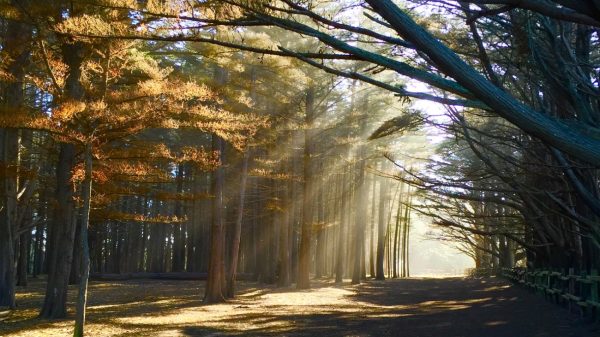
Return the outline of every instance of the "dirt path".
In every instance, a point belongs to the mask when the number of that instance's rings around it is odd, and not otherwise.
[[[577,337],[600,336],[600,330],[592,325],[579,323],[577,317],[535,295],[497,279],[480,280],[456,278],[440,279],[420,279],[373,281],[357,286],[346,285],[338,286],[323,281],[307,292],[290,289],[256,288],[255,284],[245,283],[238,299],[224,304],[205,306],[201,304],[202,285],[196,281],[131,281],[91,284],[87,333],[91,336],[299,336],[322,337],[333,336],[474,337]],[[19,293],[21,308],[6,321],[0,323],[0,336],[67,336],[71,334],[72,320],[46,321],[35,318],[44,284],[40,284]]]
[[[425,337],[434,336],[455,337],[543,337],[575,337],[600,336],[600,330],[592,326],[579,323],[576,316],[569,314],[567,310],[547,302],[541,297],[518,287],[513,287],[503,280],[493,279],[478,280],[470,279],[448,278],[446,279],[421,279],[395,280],[367,284],[360,287],[360,292],[350,297],[354,301],[374,306],[372,310],[351,315],[316,315],[301,319],[308,331],[299,335],[328,336],[339,335]]]

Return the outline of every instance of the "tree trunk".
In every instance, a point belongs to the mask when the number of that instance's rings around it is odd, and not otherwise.
[[[250,253],[252,262],[251,265],[251,269],[253,272],[253,281],[259,281],[259,272],[258,261],[260,260],[262,249],[261,251],[260,238],[260,230],[259,226],[258,217],[260,206],[260,200],[258,188],[258,179],[254,177],[252,187],[252,194],[255,199],[255,204],[252,208],[252,224],[251,222],[252,229],[251,233],[252,239],[252,244]]]
[[[73,194],[71,186],[71,174],[75,159],[75,149],[73,144],[61,144],[57,169],[57,181],[56,194],[57,204],[54,213],[54,220],[50,230],[48,251],[49,255],[48,270],[48,278],[44,302],[40,313],[40,317],[45,318],[62,318],[66,317],[66,309],[67,291],[71,265],[72,261],[73,245],[75,230],[72,217],[73,207]]]
[[[69,282],[71,285],[80,283],[81,269],[81,245],[78,243],[81,242],[81,224],[78,225],[76,224],[75,234],[74,239],[73,256],[70,273]],[[84,191],[81,192],[84,193]]]
[[[88,239],[88,234],[92,186],[92,148],[91,144],[86,144],[84,155],[85,176],[82,187],[83,202],[81,215],[82,217],[80,224],[81,241],[80,241],[82,257],[81,258],[81,272],[78,296],[76,306],[76,315],[74,332],[73,337],[83,337],[86,311],[87,295],[88,283],[90,271],[90,253]]]
[[[60,147],[59,160],[56,171],[56,198],[57,202],[54,214],[54,219],[50,233],[48,251],[50,255],[48,266],[48,278],[44,302],[40,314],[41,318],[66,318],[66,308],[67,290],[72,259],[75,229],[75,223],[73,219],[73,203],[72,172],[75,162],[75,148],[73,144],[62,143]],[[82,100],[84,96],[84,90],[80,82],[81,71],[80,67],[84,57],[84,44],[79,43],[65,44],[62,49],[63,58],[69,69],[69,73],[65,82],[65,96],[75,100]]]
[[[292,217],[290,211],[292,202],[290,196],[290,182],[288,182],[287,186],[284,190],[284,206],[285,210],[280,224],[279,253],[279,269],[278,286],[283,287],[289,286],[290,282],[290,247],[289,243],[290,237],[289,231],[291,230],[291,221]]]
[[[233,233],[229,269],[228,269],[226,294],[228,298],[235,298],[235,284],[239,258],[241,236],[246,190],[247,177],[249,157],[250,157],[249,150],[248,148],[243,156],[241,172],[241,177],[236,220],[233,231]]]
[[[346,171],[343,175],[341,191],[341,207],[340,227],[338,233],[338,241],[336,265],[336,273],[335,282],[339,284],[343,282],[344,270],[344,266],[346,262],[345,256],[347,256],[346,251],[347,236],[346,229],[348,227],[350,207],[348,201],[350,190],[348,179],[347,180],[348,174]]]
[[[225,301],[222,288],[223,278],[224,250],[224,240],[223,203],[224,171],[224,141],[218,135],[213,135],[212,142],[212,150],[219,153],[220,161],[219,166],[213,173],[211,181],[211,195],[213,196],[212,205],[212,220],[210,238],[210,248],[209,257],[208,274],[204,299],[204,303],[217,303]]]
[[[405,248],[405,269],[406,270],[405,277],[410,277],[409,251],[410,227],[411,215],[410,208],[412,197],[409,196],[409,201],[407,206],[406,207],[406,221],[405,225],[406,229],[405,242],[404,244]]]
[[[313,217],[312,201],[313,197],[312,160],[311,161],[312,144],[312,130],[314,119],[314,87],[309,87],[306,94],[306,124],[304,132],[304,155],[303,159],[304,163],[304,173],[303,209],[303,213],[299,253],[299,260],[297,282],[297,289],[306,289],[310,288],[311,248]]]
[[[402,243],[402,270],[401,277],[409,277],[409,264],[408,260],[409,236],[410,214],[410,205],[411,199],[409,193],[410,189],[408,189],[407,194],[406,200],[406,204],[404,210],[403,224]]]
[[[290,285],[291,280],[293,236],[294,228],[294,223],[295,203],[293,199],[295,195],[295,183],[293,180],[289,180],[284,191],[284,202],[285,212],[280,233],[280,252],[279,256],[280,262],[280,273],[278,281],[278,285],[281,287],[286,287]],[[294,154],[292,154],[292,158],[288,163],[288,168],[293,177],[294,174]],[[289,140],[293,143],[293,134],[290,134]]]
[[[318,186],[316,190],[317,196],[317,228],[316,238],[315,265],[315,278],[320,278],[324,276],[325,270],[325,242],[326,238],[325,235],[326,231],[325,227],[324,210],[324,192],[322,176],[318,178],[320,179],[317,182]],[[323,166],[321,162],[320,172],[323,172]]]
[[[182,223],[175,223],[173,226],[173,258],[171,271],[176,272],[181,272],[185,270],[185,230]],[[183,195],[183,185],[184,169],[183,164],[180,163],[177,168],[176,181],[176,188],[179,196]],[[183,200],[177,199],[175,203],[175,216],[179,219],[183,219]]]
[[[291,181],[291,192],[290,199],[295,201],[291,202],[290,215],[291,218],[290,223],[289,234],[290,256],[290,281],[297,279],[298,271],[298,257],[299,253],[298,240],[298,229],[300,226],[300,218],[297,205],[295,199],[298,194],[298,183],[295,181]],[[299,170],[298,168],[300,160],[299,159],[298,151],[293,151],[292,158],[292,172],[295,176]],[[293,137],[300,134],[299,132],[294,132]]]
[[[17,286],[27,286],[28,284],[29,255],[30,254],[31,238],[31,231],[27,231],[20,235],[19,240],[19,255],[17,275]]]
[[[356,195],[354,199],[355,203],[356,217],[354,241],[354,254],[352,284],[359,284],[361,281],[361,268],[364,264],[363,260],[364,252],[364,234],[366,222],[366,194],[364,181],[365,173],[365,161],[364,157],[365,151],[364,144],[359,151],[359,155],[357,167]]]
[[[371,208],[371,224],[369,233],[370,237],[369,242],[369,274],[372,279],[376,277],[374,256],[375,256],[374,242],[375,224],[376,193],[377,181],[376,177],[372,174],[371,184],[372,189]]]
[[[386,232],[387,227],[386,220],[386,205],[388,201],[389,185],[387,182],[382,180],[379,184],[379,199],[377,244],[376,271],[376,279],[381,280],[385,280],[384,269],[384,255]]]
[[[399,253],[398,248],[399,235],[401,227],[402,205],[402,187],[405,185],[402,183],[400,183],[400,194],[398,200],[398,204],[396,212],[396,217],[394,234],[393,251],[393,278],[398,278],[398,257]]]
[[[44,225],[37,225],[35,228],[35,239],[33,247],[33,260],[32,277],[36,278],[42,271],[43,262],[44,258],[43,243],[43,239]],[[41,212],[40,219],[46,219]],[[46,206],[41,206],[44,208]]]
[[[19,152],[19,140],[18,129],[8,128],[0,130],[0,158],[2,165],[0,184],[0,194],[2,198],[0,213],[0,259],[0,307],[5,306],[11,308],[15,308],[15,253],[17,222],[17,199]],[[31,28],[27,25],[12,21],[7,24],[4,40],[3,50],[10,61],[6,70],[15,79],[9,83],[3,84],[3,114],[21,113],[24,99],[24,68],[29,62],[30,53],[29,46],[31,35]]]

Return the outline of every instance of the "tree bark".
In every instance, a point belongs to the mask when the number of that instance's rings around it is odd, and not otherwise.
[[[210,246],[208,272],[204,302],[206,304],[224,302],[225,300],[222,287],[223,282],[224,248],[225,230],[224,232],[223,211],[224,163],[224,140],[217,135],[213,135],[212,142],[212,151],[219,153],[220,162],[218,167],[213,173],[211,181],[211,195],[213,196],[212,205],[212,220],[210,238]]]
[[[371,206],[371,224],[369,233],[370,237],[369,242],[369,274],[371,278],[376,278],[375,265],[375,260],[374,258],[376,253],[374,248],[375,244],[375,240],[374,236],[375,232],[375,225],[376,193],[377,181],[376,176],[372,175],[371,184],[372,189]]]
[[[44,303],[40,312],[40,318],[66,318],[66,310],[67,290],[72,259],[75,229],[75,223],[73,219],[73,204],[72,171],[75,164],[75,145],[62,142],[60,146],[59,160],[56,170],[56,198],[57,202],[54,212],[53,224],[50,231],[48,251],[50,255],[48,266],[48,279],[45,296]],[[79,100],[84,99],[84,90],[80,82],[81,71],[80,67],[83,61],[84,46],[80,42],[72,44],[65,44],[62,51],[63,57],[69,68],[69,73],[65,82],[65,96],[70,99]]]
[[[279,269],[278,286],[283,287],[289,286],[290,282],[290,234],[292,217],[291,213],[292,203],[290,196],[290,186],[291,182],[289,182],[283,192],[284,194],[284,205],[285,209],[280,226],[279,258]]]
[[[44,302],[40,313],[40,317],[45,318],[62,318],[66,317],[66,309],[67,291],[72,261],[73,245],[75,231],[72,213],[73,211],[73,193],[71,185],[72,168],[75,161],[75,149],[73,144],[61,144],[57,169],[57,181],[56,194],[57,204],[54,213],[53,223],[50,230],[48,251],[49,255],[48,272],[48,278]]]
[[[227,285],[226,294],[228,298],[235,298],[235,284],[239,258],[241,235],[246,191],[246,187],[248,172],[248,165],[250,156],[249,149],[247,149],[243,156],[241,171],[240,186],[238,201],[238,206],[236,220],[233,230],[233,234],[231,250],[230,261],[227,278]]]
[[[82,187],[83,202],[81,215],[82,217],[80,224],[81,242],[80,240],[82,254],[81,263],[81,272],[78,296],[76,306],[76,315],[74,332],[73,337],[83,337],[86,311],[87,295],[88,283],[90,272],[90,253],[88,239],[88,234],[92,186],[92,149],[91,144],[86,144],[84,155],[85,176]]]
[[[340,209],[341,213],[340,220],[340,227],[338,233],[338,241],[336,265],[336,273],[335,282],[339,284],[343,282],[343,279],[346,261],[345,257],[349,256],[346,253],[348,240],[349,224],[349,214],[351,211],[349,205],[350,190],[349,179],[346,179],[351,175],[344,171],[342,182],[341,193],[341,205]]]
[[[32,236],[30,231],[27,231],[20,235],[19,240],[19,254],[17,276],[17,285],[24,287],[28,285],[29,256],[31,243],[31,236]]]
[[[11,308],[15,308],[15,249],[17,237],[16,233],[17,227],[17,199],[19,152],[19,138],[18,129],[12,128],[0,129],[0,159],[2,163],[2,179],[0,179],[0,195],[2,195],[0,214],[0,261],[0,307],[5,306]],[[29,43],[31,38],[31,28],[27,25],[12,21],[7,24],[4,40],[3,50],[11,61],[8,65],[7,71],[15,79],[10,83],[2,84],[4,100],[3,108],[4,114],[21,114],[24,97],[24,68],[29,61],[30,57]]]
[[[81,224],[76,224],[74,240],[73,252],[72,257],[73,255],[72,261],[69,279],[69,284],[80,284],[81,268],[81,245],[79,244],[81,241]]]
[[[321,175],[316,182],[318,186],[315,190],[317,202],[316,206],[317,210],[316,244],[315,251],[315,278],[321,278],[325,273],[325,253],[326,238],[325,233],[326,233],[324,213],[324,196],[323,179]],[[323,173],[323,165],[321,162],[319,172]]]
[[[365,175],[365,158],[364,160],[365,149],[363,144],[359,150],[359,161],[356,168],[357,172],[356,187],[356,193],[354,201],[356,212],[356,222],[354,227],[355,231],[353,249],[354,247],[354,254],[352,284],[359,284],[361,281],[361,269],[364,264],[364,238],[366,222],[366,194],[364,181]]]
[[[387,225],[386,222],[386,205],[388,201],[389,196],[389,192],[388,183],[384,181],[380,181],[379,186],[379,194],[378,225],[377,246],[376,269],[376,279],[381,280],[385,280],[384,270],[385,242]]]
[[[314,119],[314,99],[315,93],[313,87],[309,87],[306,94],[306,115],[304,135],[304,174],[303,208],[303,212],[299,254],[299,260],[297,282],[297,289],[306,289],[310,288],[311,247],[313,218],[313,209],[312,200],[314,196],[313,191],[312,162],[311,158],[312,146],[312,138],[313,134],[312,130]]]
[[[173,257],[171,271],[176,272],[181,272],[185,270],[185,229],[183,224],[179,223],[175,223],[173,226]],[[184,165],[180,163],[177,168],[176,181],[176,187],[178,195],[183,195]],[[183,200],[177,199],[175,203],[175,215],[178,219],[182,219],[184,215],[183,212]]]
[[[410,277],[408,257],[409,259],[409,237],[410,215],[410,202],[411,198],[409,194],[410,189],[408,189],[407,194],[406,200],[406,204],[404,210],[403,224],[402,243],[402,270],[401,277]]]

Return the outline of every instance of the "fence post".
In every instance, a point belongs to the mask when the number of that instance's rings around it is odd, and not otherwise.
[[[591,284],[590,295],[591,302],[590,304],[591,308],[592,319],[599,320],[600,318],[600,312],[599,314],[600,306],[599,289],[600,283],[600,279],[598,276],[598,270],[592,268],[590,275]]]
[[[574,268],[569,268],[568,273],[568,294],[573,295],[575,295],[575,285],[574,272]],[[568,308],[569,312],[572,312],[572,302],[573,302],[569,297],[568,304]]]

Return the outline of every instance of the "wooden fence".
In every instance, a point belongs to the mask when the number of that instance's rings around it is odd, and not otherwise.
[[[555,303],[565,306],[570,310],[578,310],[582,315],[596,320],[600,320],[600,277],[597,270],[592,270],[589,275],[585,273],[579,274],[574,273],[573,269],[563,272],[543,270],[527,270],[523,268],[514,268],[510,269],[502,269],[501,274],[515,283],[520,284],[528,288],[532,291],[544,296],[549,300]]]

